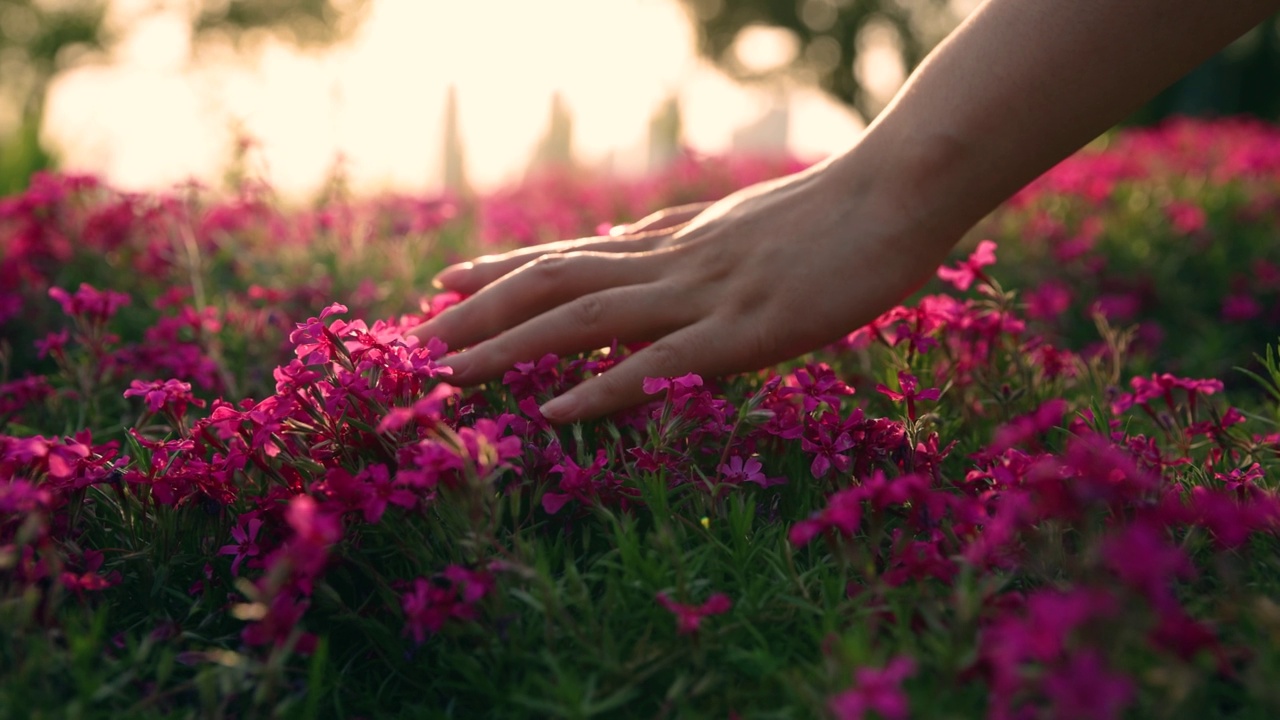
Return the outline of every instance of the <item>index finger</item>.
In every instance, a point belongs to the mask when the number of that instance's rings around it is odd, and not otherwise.
[[[455,291],[467,295],[475,294],[485,287],[534,260],[542,256],[575,252],[595,252],[628,253],[645,251],[654,247],[670,234],[661,230],[618,237],[593,237],[560,241],[527,247],[496,255],[482,256],[470,261],[446,267],[433,280],[433,285],[438,288]]]
[[[543,405],[539,410],[547,420],[559,424],[599,418],[639,404],[651,398],[643,389],[643,380],[648,377],[672,377],[694,372],[706,378],[742,371],[729,343],[725,343],[726,327],[709,318],[661,338],[602,374],[589,379]]]

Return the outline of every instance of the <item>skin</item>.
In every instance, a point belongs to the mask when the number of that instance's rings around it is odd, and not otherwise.
[[[653,343],[612,369],[543,404],[542,413],[556,424],[594,418],[643,402],[642,378],[697,373],[706,377],[757,370],[818,349],[876,318],[925,283],[964,233],[1018,189],[1101,133],[1280,7],[1275,0],[987,0],[919,67],[889,106],[847,150],[797,174],[745,188],[715,203],[665,210],[608,236],[551,243],[451,266],[436,277],[436,286],[472,296],[410,332],[420,338],[439,337],[451,348],[469,348],[446,359],[456,384],[470,385],[498,378],[516,362],[607,347],[612,340]]]

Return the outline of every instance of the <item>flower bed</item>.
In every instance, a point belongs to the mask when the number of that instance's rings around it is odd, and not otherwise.
[[[799,165],[685,158],[665,175],[634,183],[558,174],[482,198],[391,197],[360,201],[335,194],[311,210],[286,210],[259,184],[219,198],[193,187],[156,195],[119,194],[92,178],[46,176],[0,206],[0,320],[5,342],[0,424],[0,707],[23,717],[976,717],[1266,716],[1280,711],[1280,364],[1268,348],[1280,327],[1280,132],[1266,125],[1186,122],[1111,137],[1051,171],[983,223],[934,285],[831,348],[766,372],[727,378],[650,378],[651,402],[607,420],[553,429],[536,412],[540,401],[627,356],[627,347],[516,365],[499,384],[460,390],[437,364],[445,348],[405,342],[402,332],[458,299],[420,296],[433,272],[485,241],[531,242],[582,233],[666,205],[712,197]]]

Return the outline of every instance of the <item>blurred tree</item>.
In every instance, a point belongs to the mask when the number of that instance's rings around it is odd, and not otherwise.
[[[978,0],[680,0],[697,28],[699,51],[735,78],[750,81],[789,75],[812,81],[859,112],[868,122],[886,105],[895,87],[881,87],[876,75],[895,70],[885,62],[894,60],[905,74],[910,72],[978,4]],[[1152,123],[1172,114],[1223,115],[1246,113],[1273,120],[1280,119],[1280,29],[1274,16],[1159,96],[1131,118],[1130,122]],[[772,34],[772,43],[791,47],[789,61],[764,68],[750,59],[749,38],[764,31]]]
[[[82,64],[105,61],[121,34],[110,20],[110,0],[0,0],[0,195],[23,188],[31,174],[54,164],[56,159],[40,144],[40,129],[48,90],[58,75]],[[327,44],[347,36],[363,17],[370,0],[155,0],[148,11],[188,13],[196,45],[223,40],[239,47],[269,34],[303,46]]]

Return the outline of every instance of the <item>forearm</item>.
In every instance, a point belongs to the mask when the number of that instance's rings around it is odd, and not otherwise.
[[[1012,193],[1108,128],[1280,7],[1278,0],[989,0],[920,66],[896,98],[848,153],[831,161],[830,171],[850,182],[874,188],[910,215],[918,230],[950,244]]]

